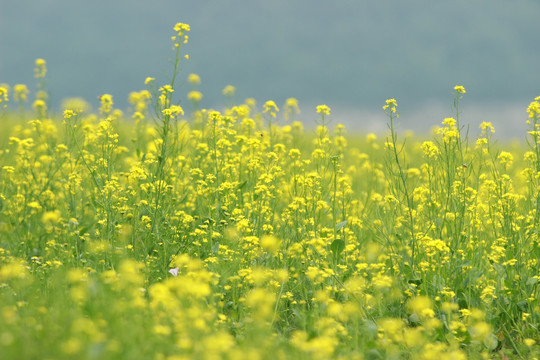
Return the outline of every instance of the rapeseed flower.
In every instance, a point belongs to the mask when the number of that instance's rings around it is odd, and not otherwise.
[[[192,73],[190,75],[189,73],[187,80],[190,84],[195,85],[199,85],[201,83],[201,79],[198,74]]]
[[[270,235],[264,235],[260,240],[260,246],[271,254],[276,255],[279,250],[281,246],[281,241],[275,237]]]
[[[104,115],[108,115],[112,110],[114,104],[113,101],[112,95],[108,94],[104,94],[99,97],[100,103],[101,103],[101,107],[99,109],[100,113]]]
[[[6,87],[2,86],[0,88],[0,106],[3,102],[4,104],[1,106],[6,107],[7,107],[7,103],[9,99],[8,96],[8,90]]]
[[[300,110],[298,104],[298,100],[294,98],[287,98],[285,102],[283,115],[285,120],[288,121],[294,121],[295,115],[299,114]]]
[[[463,86],[457,85],[454,88],[454,90],[459,94],[465,94],[466,92],[465,88]]]
[[[13,258],[8,263],[0,265],[0,281],[7,281],[13,279],[21,279],[28,278],[29,274],[27,266],[25,262],[21,260]]]
[[[393,122],[397,115],[397,100],[388,98],[383,108],[389,118],[390,135],[380,141],[377,135],[348,136],[342,124],[330,130],[324,118],[332,112],[326,104],[315,108],[322,120],[314,131],[305,131],[302,123],[293,119],[299,111],[297,100],[289,97],[283,107],[283,118],[291,122],[283,127],[277,121],[279,109],[273,100],[265,103],[260,111],[252,98],[217,111],[195,106],[191,115],[173,101],[175,79],[160,87],[149,77],[146,90],[129,93],[130,121],[126,121],[110,95],[103,95],[97,115],[77,103],[63,107],[65,117],[48,114],[44,78],[40,77],[34,119],[19,121],[24,112],[3,114],[6,145],[0,149],[0,348],[10,358],[79,357],[180,359],[262,358],[270,354],[276,358],[386,358],[459,359],[517,352],[532,359],[538,352],[538,239],[536,228],[540,195],[538,97],[529,106],[528,146],[505,148],[492,137],[492,124],[485,122],[475,149],[461,133],[458,104],[466,89],[455,87],[455,117],[447,118],[431,138],[421,140],[406,133],[407,142],[400,142]],[[177,74],[180,46],[188,41],[188,24],[175,25],[176,64],[173,73]],[[201,79],[189,74],[188,99],[197,103],[203,96],[195,90]],[[0,102],[7,102],[8,88],[0,85]],[[223,92],[232,101],[234,87]],[[145,347],[135,340],[145,339]],[[378,151],[383,144],[389,151]]]
[[[316,108],[316,112],[320,114],[326,115],[330,115],[330,107],[329,107],[326,105],[318,105]]]
[[[64,113],[63,115],[65,119],[69,119],[77,115],[78,114],[74,111],[70,109],[66,109],[65,111],[64,109]]]
[[[388,99],[387,98],[386,103],[383,107],[384,112],[385,111],[389,110],[392,114],[394,114],[396,113],[397,105],[397,101],[394,99]]]
[[[178,32],[179,37],[180,36],[186,32],[189,32],[190,30],[190,26],[189,24],[181,23],[180,22],[174,25],[174,31]]]
[[[193,102],[199,102],[202,100],[203,96],[203,95],[201,92],[197,91],[192,91],[187,94],[188,101],[189,100]]]
[[[43,214],[41,219],[44,224],[55,224],[59,222],[61,218],[61,213],[59,210],[55,210],[53,211],[48,211],[44,213]]]
[[[34,101],[33,106],[34,109],[39,119],[44,119],[47,113],[47,105],[45,101],[40,99],[38,99]]]
[[[274,101],[270,100],[266,102],[265,103],[263,107],[263,113],[267,113],[269,114],[271,118],[276,118],[277,112],[279,112],[279,108],[277,106]]]
[[[29,91],[26,85],[22,84],[16,84],[13,88],[15,102],[22,103],[27,102],[28,98]]]
[[[173,105],[170,107],[162,110],[162,114],[166,116],[173,116],[184,115],[184,111],[183,110],[180,106],[176,105]]]
[[[35,60],[35,67],[34,72],[35,78],[39,79],[43,79],[46,75],[47,71],[46,65],[46,61],[43,59],[39,58]]]
[[[231,85],[226,85],[222,91],[222,94],[227,97],[233,97],[236,91],[236,89],[235,87]]]

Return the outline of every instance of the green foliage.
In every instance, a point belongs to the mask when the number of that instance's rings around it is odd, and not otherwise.
[[[198,107],[198,97],[191,97],[192,114],[186,115],[175,96],[189,25],[178,23],[172,38],[175,59],[169,84],[159,85],[153,77],[146,80],[147,89],[130,94],[131,109],[125,113],[115,108],[111,94],[101,95],[99,113],[86,112],[80,100],[67,106],[62,120],[49,114],[46,99],[46,62],[36,60],[36,76],[43,91],[33,104],[33,112],[1,110],[5,140],[0,150],[0,352],[6,359],[277,359],[405,358],[430,359],[537,358],[540,354],[539,220],[540,198],[540,96],[529,105],[527,143],[508,152],[494,142],[492,123],[480,123],[481,135],[473,142],[460,122],[459,103],[466,89],[455,86],[453,117],[446,118],[427,142],[397,133],[398,101],[389,98],[383,108],[389,118],[389,134],[381,142],[376,135],[346,136],[344,125],[328,126],[332,111],[327,105],[316,106],[317,130],[305,132],[302,123],[293,120],[296,99],[288,99],[281,114],[275,101],[267,101],[260,111],[253,99],[234,104],[232,86],[225,91],[232,105],[221,112]],[[1,87],[2,101],[10,101],[8,89]],[[196,76],[190,75],[187,82],[197,86]]]

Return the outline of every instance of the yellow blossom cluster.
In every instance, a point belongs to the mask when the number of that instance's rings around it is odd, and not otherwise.
[[[540,235],[540,143],[538,98],[528,107],[529,130],[521,147],[505,147],[493,141],[493,124],[483,123],[472,147],[460,124],[459,110],[426,140],[410,136],[404,143],[394,128],[398,101],[389,98],[383,107],[391,122],[389,136],[348,134],[341,123],[330,129],[325,119],[332,111],[324,104],[310,111],[322,121],[312,130],[294,119],[299,112],[298,100],[289,97],[282,106],[270,99],[258,111],[255,99],[236,103],[232,85],[222,91],[229,104],[222,110],[201,108],[200,78],[191,73],[187,79],[190,89],[184,93],[174,78],[160,86],[155,78],[146,78],[147,89],[130,93],[127,112],[115,109],[112,95],[102,95],[96,114],[80,99],[63,108],[63,116],[52,116],[47,107],[46,94],[36,95],[31,120],[22,112],[3,111],[0,156],[0,354],[9,359],[43,358],[58,359],[432,359],[539,358],[540,354]],[[174,26],[176,50],[187,40],[188,24]],[[36,62],[39,83],[46,77],[45,60]],[[15,93],[23,107],[28,94],[21,85]],[[1,85],[0,103],[8,101],[8,87]],[[456,85],[456,107],[466,90]],[[192,106],[178,106],[187,96]]]

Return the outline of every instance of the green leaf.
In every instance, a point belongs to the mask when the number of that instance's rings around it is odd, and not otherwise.
[[[333,241],[330,246],[331,251],[336,255],[338,255],[344,250],[345,246],[345,241],[340,239],[337,239]]]
[[[483,342],[487,349],[492,350],[496,349],[498,344],[498,341],[495,335],[490,333],[484,337]]]
[[[240,184],[239,184],[237,188],[240,190],[244,188],[246,186],[247,182],[247,180],[245,181]]]
[[[499,275],[504,273],[506,269],[505,268],[503,265],[496,263],[494,263],[492,264],[495,269]]]
[[[215,242],[212,247],[212,252],[214,255],[218,253],[220,245],[220,243],[219,242]]]
[[[528,312],[529,310],[529,303],[526,301],[521,301],[517,303],[517,305],[518,309],[523,312]]]
[[[371,360],[378,360],[383,358],[383,357],[380,352],[376,349],[371,349],[366,352],[366,359]]]
[[[339,223],[336,226],[336,230],[339,231],[347,224],[347,221],[343,221]]]

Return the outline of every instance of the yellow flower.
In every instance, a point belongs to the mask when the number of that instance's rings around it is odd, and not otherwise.
[[[227,85],[222,91],[222,94],[225,96],[230,97],[234,96],[236,89],[235,87],[231,85]]]
[[[79,339],[72,337],[65,341],[61,344],[61,348],[64,353],[68,355],[74,355],[78,353],[81,349],[83,345]]]
[[[277,106],[274,101],[270,100],[266,102],[263,107],[263,113],[269,113],[272,118],[276,118],[276,113],[279,112],[279,108]]]
[[[201,92],[197,91],[192,91],[187,94],[187,98],[191,101],[195,102],[199,102],[201,101],[203,96]]]
[[[480,298],[486,303],[488,303],[490,302],[497,297],[495,293],[496,288],[495,287],[491,285],[487,285],[482,291]]]
[[[8,91],[6,87],[0,87],[0,104],[1,104],[8,101]],[[8,104],[4,104],[4,107],[8,106],[6,105]]]
[[[36,66],[34,70],[35,74],[35,77],[39,79],[40,78],[44,78],[46,75],[47,70],[46,65],[46,61],[43,59],[39,58],[35,60],[35,66]]]
[[[188,24],[178,22],[174,27],[174,31],[178,33],[179,37],[180,36],[184,34],[184,32],[189,32],[190,30],[190,25]]]
[[[66,109],[65,111],[64,109],[64,118],[66,119],[70,119],[72,117],[76,116],[77,114],[76,112],[70,109]]]
[[[101,103],[100,112],[101,113],[105,115],[109,114],[111,112],[113,105],[113,100],[112,95],[108,94],[105,94],[101,96],[100,95],[99,99]]]
[[[275,296],[276,295],[265,289],[259,288],[255,288],[248,293],[246,299],[246,304],[252,311],[254,318],[258,320],[263,320],[267,318],[272,315],[273,311],[273,306],[275,303]]]
[[[392,106],[397,106],[397,101],[395,99],[391,98],[392,99],[388,99],[385,101],[387,105]]]
[[[170,108],[167,108],[162,110],[162,114],[166,116],[173,116],[184,115],[184,111],[183,110],[180,106],[176,105],[172,105]]]
[[[377,137],[374,133],[370,133],[366,135],[366,141],[371,144],[372,143],[377,139]]]
[[[326,105],[318,105],[316,108],[316,112],[320,114],[326,115],[330,115],[330,110],[332,109]]]
[[[476,145],[479,147],[488,143],[488,140],[485,138],[479,138],[478,140],[477,138]]]
[[[488,130],[492,133],[496,132],[491,122],[482,122],[480,125],[481,130],[482,128],[482,133],[486,134]]]
[[[416,315],[423,319],[427,318],[431,318],[435,315],[432,306],[432,302],[430,298],[426,296],[418,296],[409,301],[407,305],[408,309],[411,313]]]
[[[212,111],[209,113],[209,117],[213,122],[217,122],[221,120],[221,114],[217,111]]]
[[[47,105],[45,101],[40,99],[38,99],[34,101],[33,106],[34,110],[35,110],[39,117],[44,117],[47,111]]]
[[[42,208],[40,204],[36,201],[32,201],[28,203],[27,206],[31,208],[39,211]]]
[[[159,91],[163,94],[172,93],[174,92],[174,88],[170,85],[165,85],[160,88],[159,87]]]
[[[19,259],[13,258],[7,264],[3,264],[0,268],[0,281],[8,280],[13,279],[21,279],[25,278],[29,275],[27,267],[24,261]]]
[[[284,117],[286,121],[294,119],[294,115],[300,113],[300,111],[298,105],[298,100],[294,98],[288,98],[285,103],[284,108]]]
[[[256,104],[256,100],[252,98],[248,98],[245,100],[245,104],[250,107],[253,108],[255,108]]]
[[[168,326],[159,324],[155,324],[152,330],[152,332],[155,334],[160,335],[167,336],[171,334],[171,328]]]
[[[292,159],[296,159],[300,158],[301,154],[300,150],[296,148],[294,148],[290,150],[288,156]]]
[[[383,109],[386,113],[389,108],[391,114],[395,114],[396,113],[397,105],[398,107],[397,102],[395,99],[391,98],[386,100],[386,104],[383,107]]]
[[[512,165],[513,161],[513,155],[510,153],[505,151],[501,151],[501,152],[497,158],[503,166],[504,165],[505,165],[509,167]]]
[[[276,255],[281,246],[281,241],[275,237],[271,235],[264,235],[260,240],[260,246],[265,250],[274,255]]]
[[[454,88],[454,90],[459,94],[465,94],[466,92],[465,88],[463,86],[457,85]]]
[[[14,98],[16,102],[26,102],[29,91],[25,84],[16,84],[13,89],[14,91]]]
[[[470,328],[469,327],[469,332],[471,336],[474,340],[480,341],[484,339],[492,332],[492,328],[491,325],[484,321],[480,321],[476,323]]]
[[[42,216],[42,222],[45,224],[54,224],[59,222],[60,221],[60,217],[61,215],[59,210],[55,210],[53,211],[49,211],[45,212]]]
[[[431,141],[425,141],[421,146],[421,148],[427,158],[433,159],[437,157],[440,153],[440,152],[437,146]]]
[[[540,103],[538,100],[538,98],[536,98],[535,101],[531,102],[528,107],[527,109],[527,113],[528,113],[530,119],[533,119],[538,117],[540,113]]]
[[[200,79],[199,75],[192,73],[188,75],[187,81],[191,84],[197,85],[201,83],[201,79]]]
[[[455,127],[456,123],[456,120],[453,118],[445,118],[442,123],[443,125],[447,125],[450,129],[451,128]]]

